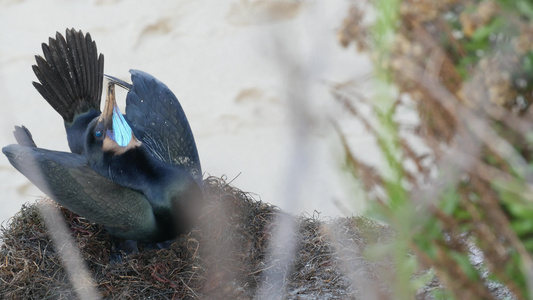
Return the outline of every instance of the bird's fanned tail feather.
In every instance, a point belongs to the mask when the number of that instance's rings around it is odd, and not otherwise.
[[[33,70],[40,82],[33,82],[34,86],[45,99],[63,118],[66,123],[71,123],[75,116],[86,112],[92,109],[99,112],[103,81],[103,72],[104,58],[102,54],[98,55],[97,48],[89,33],[85,35],[80,31],[72,29],[66,29],[66,39],[57,31],[55,39],[50,38],[48,44],[42,43],[43,57],[36,56],[36,65],[33,66]]]

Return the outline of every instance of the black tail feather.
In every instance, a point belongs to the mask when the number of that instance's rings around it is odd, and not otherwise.
[[[63,118],[67,123],[71,123],[76,115],[84,113],[92,109],[99,111],[103,81],[103,70],[104,58],[102,54],[98,55],[97,48],[89,33],[85,35],[80,31],[72,29],[66,29],[66,39],[57,31],[55,39],[49,38],[48,44],[42,43],[43,57],[36,55],[36,65],[33,66],[33,70],[39,82],[33,82],[34,86],[43,97]]]

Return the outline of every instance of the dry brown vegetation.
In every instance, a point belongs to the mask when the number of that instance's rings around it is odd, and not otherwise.
[[[339,33],[340,43],[345,46],[355,44],[358,50],[370,53],[390,84],[400,89],[389,111],[380,111],[375,99],[366,99],[353,92],[358,88],[352,81],[332,87],[337,100],[379,140],[381,134],[370,120],[376,117],[391,136],[400,154],[400,159],[389,159],[388,165],[402,177],[395,183],[358,159],[343,133],[339,129],[347,154],[347,163],[355,168],[355,176],[378,205],[377,209],[396,230],[407,232],[402,238],[407,240],[407,247],[414,251],[421,266],[433,268],[441,282],[447,287],[446,297],[454,296],[458,299],[491,299],[505,297],[530,298],[533,287],[531,251],[532,247],[531,159],[533,152],[531,141],[533,88],[533,19],[531,1],[460,1],[400,0],[397,18],[389,25],[395,32],[390,48],[380,50],[386,54],[376,56],[375,28],[362,22],[365,11],[364,4],[380,11],[379,1],[365,1],[354,4]],[[420,120],[414,128],[406,128],[394,119],[399,107],[408,105],[416,110]],[[412,148],[409,136],[420,138],[429,149],[423,153]],[[511,290],[513,296],[494,293],[495,279]],[[415,222],[400,221],[397,213],[402,209],[412,211]],[[374,116],[365,116],[359,110],[361,104],[374,107]],[[396,188],[406,193],[395,194],[391,188],[394,183]],[[411,162],[416,168],[407,168],[405,162]],[[378,188],[389,193],[373,193]],[[392,151],[381,143],[381,150]]]

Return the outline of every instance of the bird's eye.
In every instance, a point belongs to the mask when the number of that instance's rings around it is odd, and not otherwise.
[[[97,130],[96,132],[95,130],[95,137],[99,138],[102,137],[103,133],[101,130]]]

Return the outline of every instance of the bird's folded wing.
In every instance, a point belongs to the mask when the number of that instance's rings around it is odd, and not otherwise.
[[[145,144],[153,155],[160,160],[170,164],[183,167],[191,172],[196,181],[202,182],[202,173],[195,141],[189,124],[185,114],[177,98],[167,86],[152,76],[142,71],[136,70],[130,70],[132,82],[131,88],[127,95],[126,106],[126,116],[134,132],[135,136]]]
[[[84,156],[70,153],[54,151],[39,148],[16,145],[8,145],[1,150],[7,156],[11,164],[45,193],[61,205],[93,222],[106,226],[113,235],[127,239],[141,240],[152,235],[156,232],[156,222],[150,205],[143,195],[135,191],[120,186],[94,172],[88,165]]]

